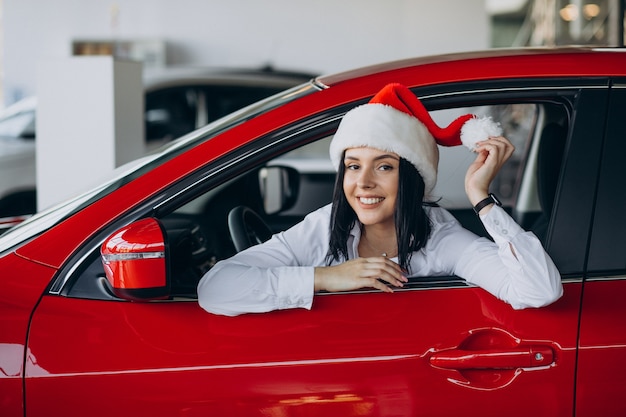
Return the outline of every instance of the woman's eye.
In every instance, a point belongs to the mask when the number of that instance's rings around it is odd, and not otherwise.
[[[359,169],[359,166],[355,164],[350,164],[346,166],[346,169],[351,170],[355,170]]]
[[[385,164],[380,166],[379,165],[379,169],[383,171],[393,170],[393,166]]]

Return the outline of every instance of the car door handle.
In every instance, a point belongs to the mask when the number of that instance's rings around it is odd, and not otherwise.
[[[454,349],[442,351],[434,354],[430,357],[430,364],[438,368],[459,370],[478,369],[506,369],[523,368],[545,366],[551,364],[554,359],[554,353],[551,347],[544,346],[520,346],[513,348],[508,348],[481,350],[474,350]]]

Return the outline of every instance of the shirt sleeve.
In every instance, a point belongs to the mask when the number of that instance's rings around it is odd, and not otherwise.
[[[314,291],[314,268],[323,264],[326,254],[328,237],[329,217],[328,208],[323,208],[308,215],[303,221],[284,232],[276,234],[267,242],[249,248],[228,259],[219,262],[203,276],[198,285],[198,301],[201,307],[211,313],[233,316],[245,313],[265,312],[274,310],[300,307],[310,309],[312,304]]]
[[[516,309],[545,306],[559,299],[563,292],[560,274],[539,240],[533,233],[525,231],[499,206],[494,206],[486,214],[479,216],[486,230],[493,239],[479,238],[464,229],[454,220],[446,223],[438,238],[438,251],[442,262],[452,266],[452,271],[461,278],[486,290]]]

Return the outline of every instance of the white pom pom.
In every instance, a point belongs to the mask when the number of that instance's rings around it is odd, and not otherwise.
[[[461,140],[463,144],[471,150],[474,150],[477,142],[485,140],[490,137],[501,136],[502,134],[502,130],[500,123],[493,121],[491,117],[483,117],[479,118],[475,117],[464,123],[461,129]]]

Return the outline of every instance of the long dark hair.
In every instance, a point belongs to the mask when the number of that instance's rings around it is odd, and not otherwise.
[[[425,186],[422,177],[412,163],[400,157],[399,170],[399,181],[396,205],[394,215],[397,240],[399,266],[410,274],[409,266],[412,254],[424,247],[431,231],[431,223],[424,209],[424,205],[432,205],[432,203],[423,203]],[[346,199],[343,189],[343,184],[345,173],[345,165],[341,157],[335,183],[333,195],[333,203],[330,222],[330,237],[329,248],[326,258],[328,266],[334,261],[347,260],[348,256],[347,243],[350,231],[358,220],[356,214]]]

